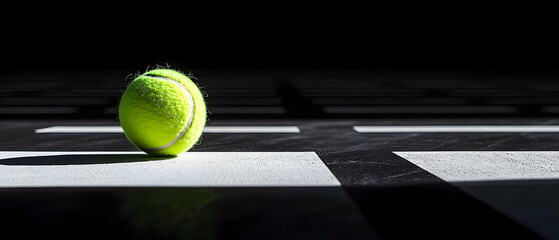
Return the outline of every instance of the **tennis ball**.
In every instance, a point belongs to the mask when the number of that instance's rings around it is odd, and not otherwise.
[[[173,156],[190,149],[199,140],[206,122],[206,107],[202,93],[194,82],[182,73],[169,69],[154,69],[139,76],[127,87],[121,98],[119,108],[119,120],[127,139],[139,149],[151,155],[158,156]]]

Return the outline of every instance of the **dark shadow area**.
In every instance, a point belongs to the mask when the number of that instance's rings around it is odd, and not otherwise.
[[[546,238],[555,239],[559,238],[559,206],[559,179],[543,179],[539,180],[515,180],[464,182],[452,183],[457,187],[504,214],[538,232]]]
[[[145,154],[96,154],[88,155],[70,154],[68,155],[42,156],[22,157],[3,159],[0,160],[0,165],[73,165],[96,164],[126,163],[131,162],[139,162],[170,159],[175,158],[175,156],[167,157],[156,157]]]
[[[540,235],[491,207],[446,183],[398,186],[372,187],[311,187],[201,188],[36,188],[2,189],[0,193],[0,213],[3,217],[0,222],[6,234],[16,234],[22,238],[32,237],[67,239],[94,239],[103,236],[112,239],[183,239],[187,238],[208,239],[232,238],[237,239],[542,239]]]
[[[322,112],[319,106],[313,105],[310,98],[303,97],[300,93],[300,89],[288,78],[283,77],[279,77],[277,81],[274,84],[274,89],[278,96],[281,100],[283,106],[286,110],[285,115],[290,116],[298,116],[296,117],[301,118],[316,117],[314,118],[322,117]]]
[[[263,187],[261,188],[52,188],[4,189],[0,191],[0,223],[4,234],[26,239],[211,239],[378,239],[344,189],[337,187],[315,187],[277,188]]]
[[[513,219],[492,207],[445,182],[439,183],[402,185],[359,187],[345,187],[346,190],[354,200],[368,221],[382,239],[542,239],[541,232],[536,233],[533,229]],[[534,209],[523,209],[529,211]]]

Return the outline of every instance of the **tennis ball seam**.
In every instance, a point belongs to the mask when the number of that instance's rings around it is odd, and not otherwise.
[[[168,81],[176,85],[182,89],[187,96],[189,105],[189,109],[191,109],[191,113],[187,122],[187,123],[184,128],[173,140],[166,144],[162,146],[154,148],[146,149],[140,149],[148,153],[168,148],[174,145],[177,141],[181,139],[184,135],[190,128],[193,121],[194,115],[195,106],[193,97],[189,90],[181,83],[171,78],[156,75],[150,74],[144,74],[144,76],[155,78]]]

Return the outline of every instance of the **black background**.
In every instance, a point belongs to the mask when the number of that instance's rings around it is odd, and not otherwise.
[[[389,6],[374,3],[364,4],[317,3],[235,4],[214,3],[201,7],[192,2],[131,4],[118,6],[88,2],[77,5],[12,6],[0,20],[4,23],[0,40],[0,79],[5,87],[0,94],[0,112],[5,113],[5,118],[101,118],[116,119],[119,98],[128,83],[130,74],[139,73],[158,66],[174,68],[195,75],[208,97],[208,108],[214,118],[319,118],[454,117],[549,117],[558,115],[559,89],[555,84],[557,80],[558,53],[554,9],[549,6],[502,4],[421,4],[399,3]],[[57,107],[73,114],[56,114],[49,105]]]
[[[3,17],[2,57],[0,67],[7,69],[144,69],[148,65],[165,64],[192,69],[239,69],[271,68],[336,69],[553,69],[557,66],[557,52],[555,18],[550,7],[504,4],[455,4],[412,4],[402,3],[396,6],[336,4],[253,4],[237,5],[217,4],[204,8],[185,2],[181,4],[160,3],[116,6],[96,4],[84,4],[80,6],[36,6],[32,9],[13,7],[7,10],[11,17]]]

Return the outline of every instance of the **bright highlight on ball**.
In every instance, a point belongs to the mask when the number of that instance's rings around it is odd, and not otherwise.
[[[158,156],[173,156],[188,150],[198,142],[206,122],[206,106],[201,92],[195,83],[189,78],[180,72],[169,69],[154,69],[139,76],[129,85],[123,94],[119,107],[119,117],[121,125],[128,140],[141,150],[151,155]]]

